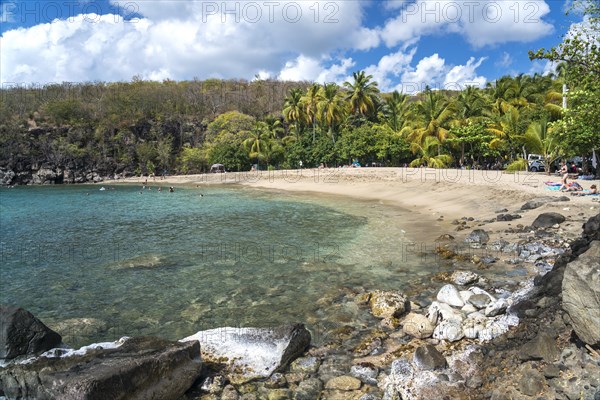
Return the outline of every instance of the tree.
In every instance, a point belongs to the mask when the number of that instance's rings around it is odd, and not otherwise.
[[[562,154],[562,150],[559,145],[557,138],[552,131],[553,130],[547,119],[543,119],[538,122],[531,123],[526,132],[523,138],[524,145],[532,153],[539,154],[544,157],[544,164],[546,172],[550,175],[550,167]]]
[[[381,113],[381,119],[395,132],[402,133],[410,124],[413,117],[408,101],[408,94],[401,94],[397,91],[393,91],[391,95],[384,97],[384,101]]]
[[[424,99],[417,103],[416,109],[416,113],[419,119],[418,127],[408,134],[408,139],[412,142],[418,144],[419,147],[423,147],[427,137],[433,137],[437,139],[438,147],[438,154],[441,154],[441,146],[445,141],[449,133],[450,124],[453,119],[456,112],[456,104],[452,101],[446,98],[442,93],[434,91],[427,87],[423,94]]]
[[[338,127],[344,119],[346,114],[346,106],[339,92],[339,86],[334,83],[326,83],[321,89],[320,100],[318,103],[318,113],[320,121],[327,127],[329,136],[334,144],[336,140],[336,132]]]
[[[367,118],[374,114],[378,100],[377,96],[379,91],[377,82],[372,81],[373,75],[368,75],[363,71],[353,73],[353,82],[344,82],[344,86],[349,92],[345,100],[349,102],[351,115]]]
[[[564,63],[564,79],[569,88],[569,92],[567,100],[568,106],[563,118],[554,125],[556,135],[569,154],[590,154],[592,149],[600,150],[600,81],[598,77],[600,73],[600,5],[599,1],[575,0],[569,13],[580,12],[583,16],[583,22],[572,26],[559,45],[548,50],[544,48],[529,52],[530,59],[543,59],[551,61]],[[600,177],[600,167],[597,171],[597,176]]]
[[[411,143],[411,149],[414,154],[418,154],[421,155],[410,163],[410,167],[418,167],[424,165],[433,168],[447,168],[452,161],[452,156],[445,154],[437,154],[441,144],[438,138],[434,136],[427,136],[422,143],[415,142]]]
[[[289,95],[286,97],[284,105],[283,114],[286,121],[294,124],[296,137],[298,138],[299,134],[299,123],[304,120],[304,115],[302,101],[302,92],[299,88],[294,88],[289,91]]]
[[[312,127],[312,142],[315,142],[316,131],[318,118],[318,104],[320,100],[321,92],[321,86],[317,83],[313,83],[307,90],[305,95],[301,99],[301,101],[304,106],[304,112],[308,121]]]

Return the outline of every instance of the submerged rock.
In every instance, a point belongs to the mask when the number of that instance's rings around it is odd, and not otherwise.
[[[20,356],[36,355],[55,347],[61,343],[62,339],[58,333],[52,330],[26,310],[22,308],[12,305],[0,304],[0,359],[11,359]]]
[[[69,400],[82,399],[156,399],[175,400],[181,397],[200,375],[202,367],[199,344],[195,342],[181,343],[153,337],[141,337],[139,338],[125,338],[121,341],[88,346],[77,351],[69,351],[61,357],[57,355],[64,351],[54,351],[46,353],[28,363],[8,365],[0,375],[0,382],[5,395],[9,398],[34,398],[38,400],[55,399]]]
[[[302,323],[271,328],[220,328],[202,331],[181,340],[182,342],[197,341],[201,344],[202,357],[204,361],[214,363],[225,367],[224,371],[233,384],[239,384],[253,380],[268,377],[273,373],[285,367],[304,352],[310,344],[311,334]]]

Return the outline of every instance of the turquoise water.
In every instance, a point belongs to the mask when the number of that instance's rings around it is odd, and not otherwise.
[[[239,188],[213,187],[198,189],[176,188],[174,193],[143,190],[138,186],[107,186],[108,190],[100,191],[98,186],[55,186],[0,189],[0,301],[24,307],[64,335],[65,341],[78,345],[100,340],[111,340],[124,335],[157,335],[176,340],[200,330],[223,326],[268,326],[292,322],[304,322],[314,331],[326,332],[348,324],[360,329],[376,322],[351,301],[351,293],[361,289],[389,288],[402,289],[415,284],[414,280],[436,271],[430,264],[425,272],[415,257],[409,257],[401,251],[406,239],[401,225],[402,212],[382,205],[345,200],[294,195]],[[79,321],[88,317],[87,326]]]

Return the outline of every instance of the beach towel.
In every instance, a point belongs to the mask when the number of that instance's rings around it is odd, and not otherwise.
[[[547,186],[546,189],[547,190],[557,191],[560,190],[560,186],[562,185],[558,185],[554,186]]]
[[[562,183],[553,182],[551,181],[546,181],[548,182],[543,182],[548,186],[558,186],[558,187],[562,186]]]

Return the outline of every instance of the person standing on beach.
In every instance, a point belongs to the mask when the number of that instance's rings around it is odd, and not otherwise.
[[[559,190],[564,190],[568,189],[568,185],[567,181],[568,177],[568,168],[566,162],[567,161],[562,161],[562,164],[560,169],[559,172],[562,176],[562,185]]]

